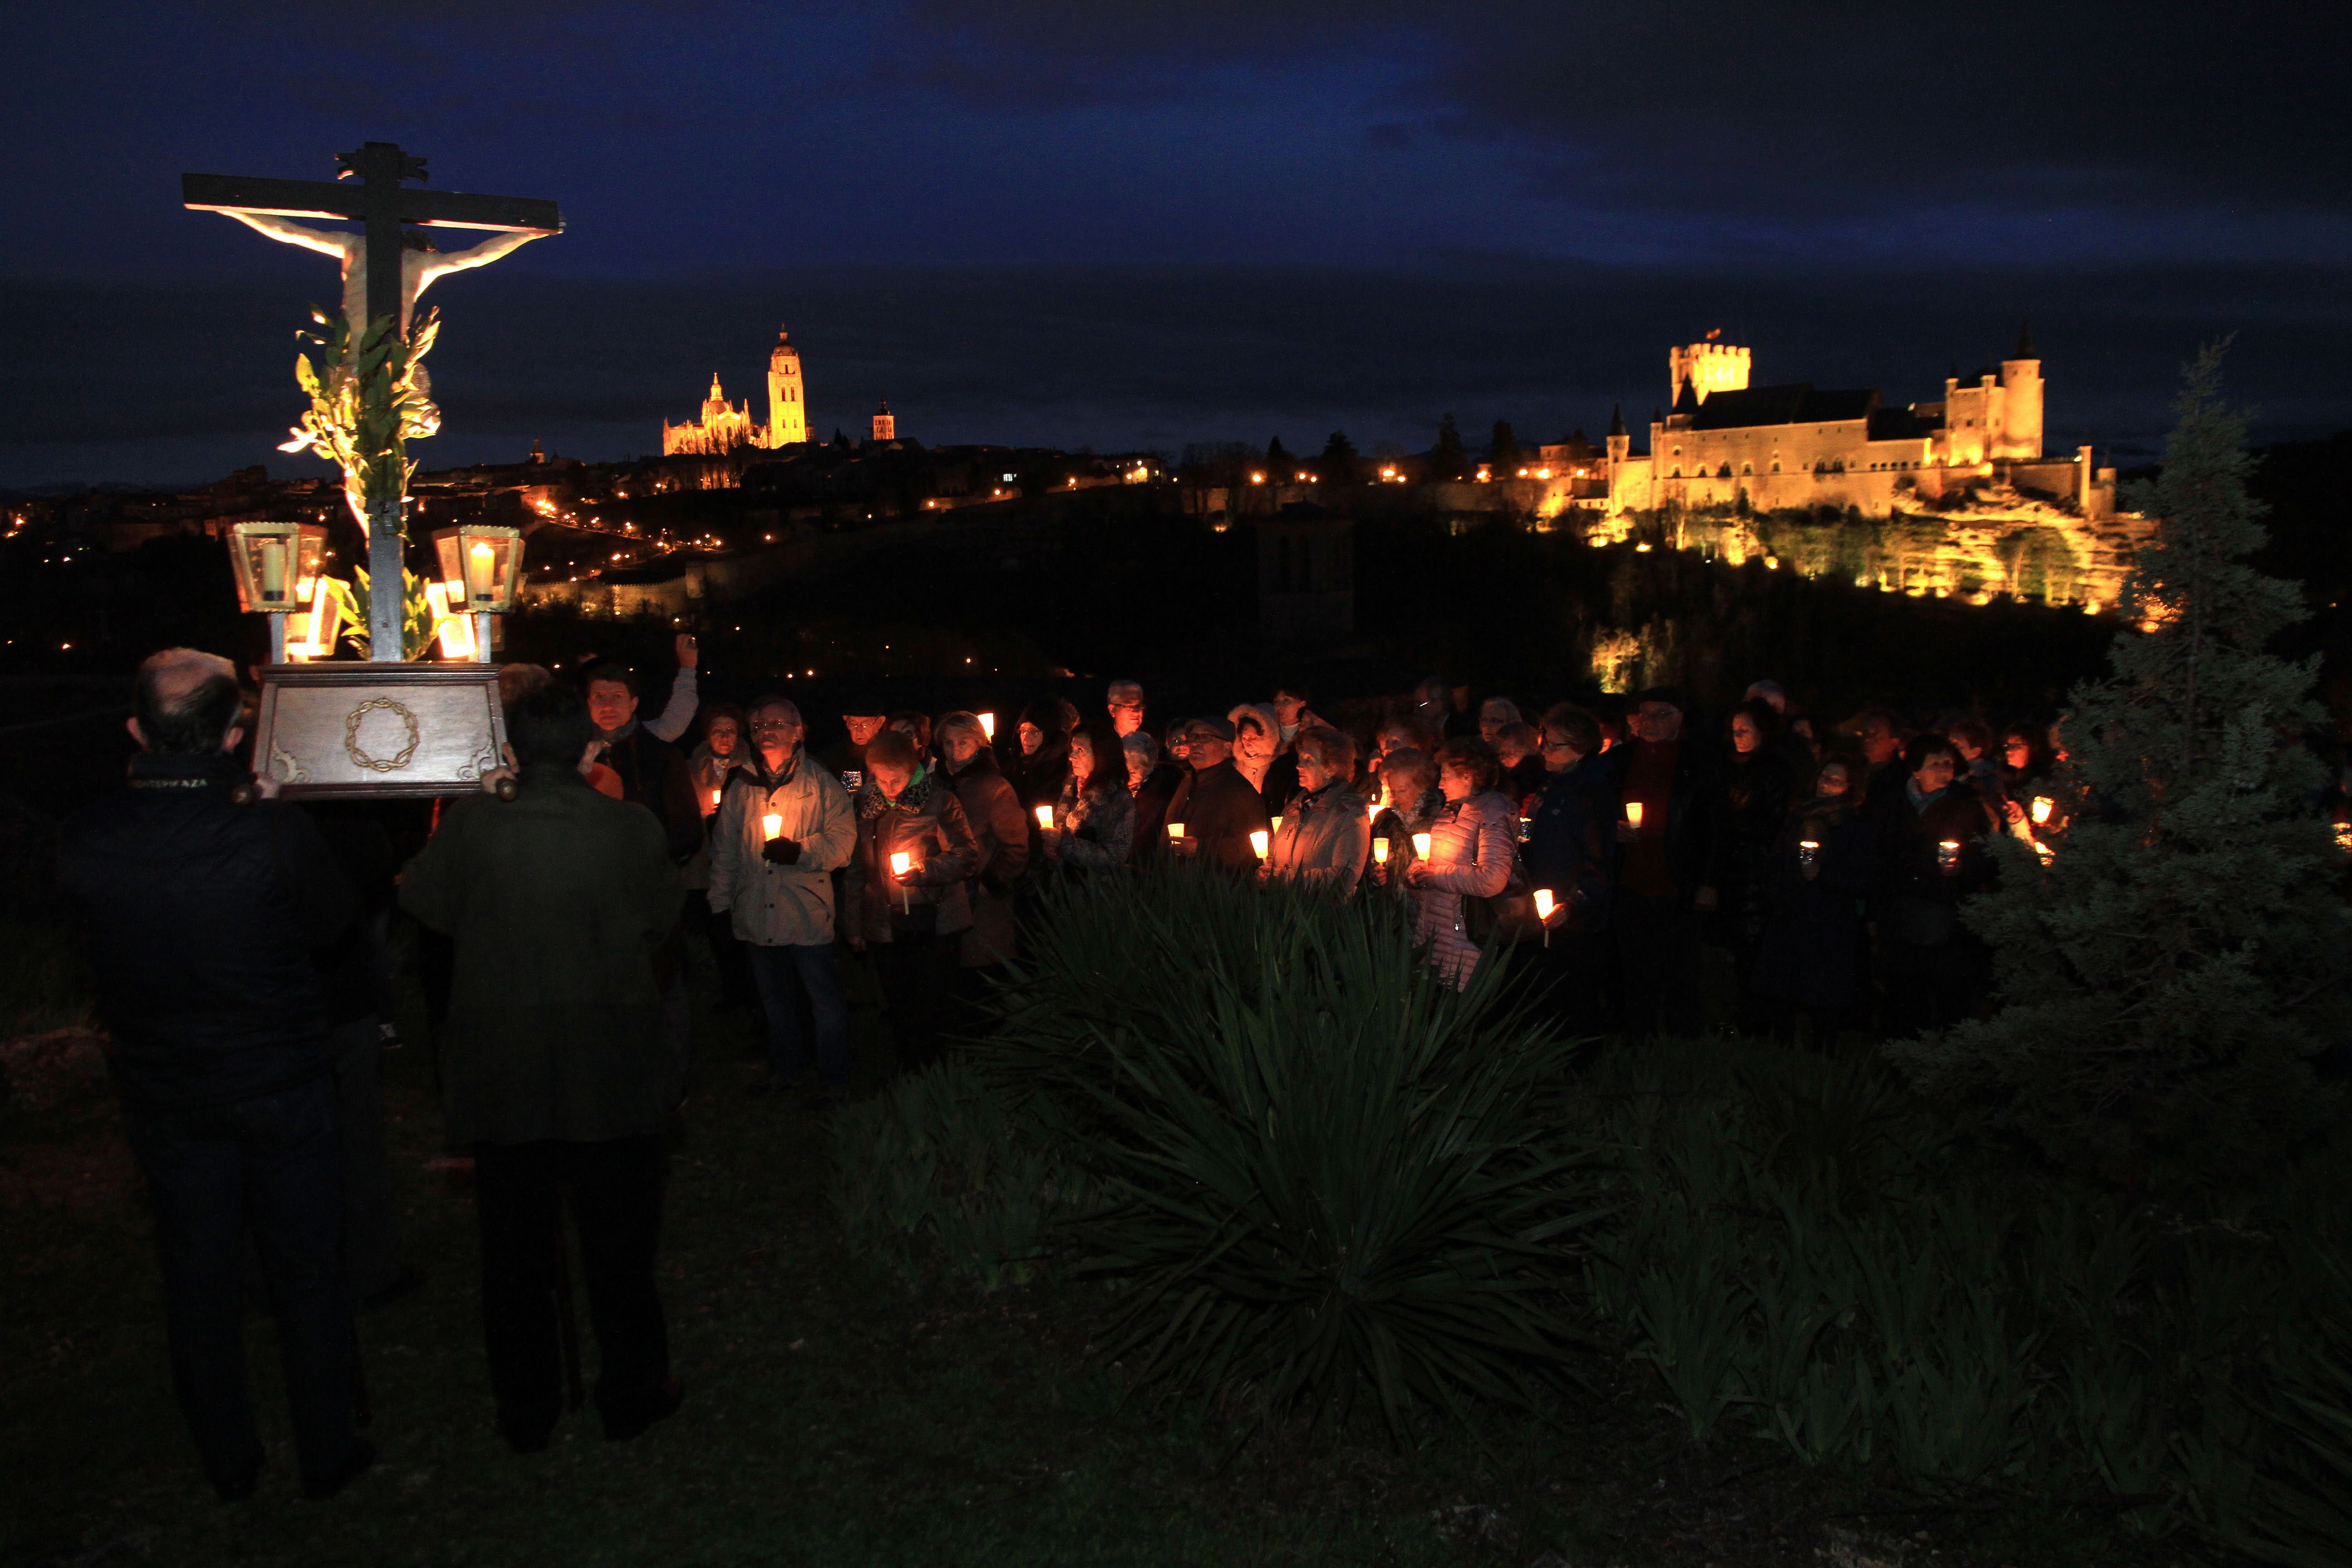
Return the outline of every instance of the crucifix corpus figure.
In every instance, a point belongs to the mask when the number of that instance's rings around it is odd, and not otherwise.
[[[416,299],[433,281],[450,272],[488,265],[536,237],[563,231],[559,206],[549,200],[408,189],[403,182],[426,178],[426,162],[389,142],[370,142],[355,152],[340,154],[338,182],[184,174],[184,204],[193,209],[225,213],[270,238],[337,257],[341,265],[347,353],[357,362],[371,323],[390,320],[404,342],[409,334]],[[401,494],[373,494],[361,519],[368,535],[370,579],[380,590],[370,595],[372,658],[396,661],[402,658],[403,570]],[[499,231],[495,237],[461,250],[443,253],[408,225]],[[285,218],[360,220],[362,233],[317,228]]]

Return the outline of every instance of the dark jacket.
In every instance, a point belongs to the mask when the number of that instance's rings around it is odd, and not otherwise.
[[[903,931],[949,935],[970,930],[974,922],[967,882],[979,869],[982,854],[953,788],[938,772],[928,772],[893,803],[870,783],[856,796],[856,846],[844,879],[845,910],[842,932],[847,941],[887,944]],[[901,852],[910,855],[910,875],[903,884],[890,874],[890,858]]]
[[[1729,837],[1721,889],[1721,911],[1735,946],[1752,940],[1761,930],[1768,864],[1788,823],[1794,781],[1781,755],[1772,748],[1761,747],[1754,752],[1734,755],[1725,772]]]
[[[1567,910],[1565,928],[1585,931],[1606,927],[1618,806],[1599,758],[1587,757],[1567,773],[1547,774],[1542,790],[1533,797],[1530,832],[1522,854],[1530,888],[1549,889]]]
[[[330,1069],[328,996],[315,957],[345,936],[357,912],[353,891],[314,824],[297,806],[267,801],[237,805],[229,793],[247,775],[224,755],[191,759],[142,753],[131,759],[130,787],[82,809],[64,824],[58,849],[59,884],[78,906],[113,1046],[111,1060],[125,1097],[142,1105],[187,1106],[227,1103],[293,1087]]]
[[[685,890],[658,826],[643,809],[599,795],[569,765],[526,766],[512,803],[484,795],[445,817],[441,829],[404,872],[400,904],[425,924],[455,939],[456,970],[441,1066],[452,1142],[603,1141],[658,1132],[679,1097],[679,1062],[664,1038],[655,958],[677,923]]]
[[[1876,880],[1877,843],[1873,823],[1857,816],[1845,802],[1816,802],[1787,822],[1765,863],[1763,882],[1764,919],[1746,981],[1759,996],[1839,1013],[1853,1006],[1858,998],[1864,946],[1861,900]],[[1816,876],[1804,877],[1801,844],[1813,841]]]
[[[618,739],[608,743],[604,760],[621,777],[624,802],[638,805],[651,811],[663,828],[667,850],[674,860],[682,863],[702,847],[703,816],[694,795],[690,771],[684,757],[675,747],[653,735],[641,724],[635,724]]]
[[[1205,862],[1232,868],[1253,869],[1258,862],[1249,838],[1252,832],[1269,829],[1270,816],[1262,795],[1228,759],[1207,770],[1192,770],[1181,783],[1167,810],[1166,821],[1183,824],[1186,837],[1198,841],[1200,856]]]
[[[1133,794],[1135,807],[1133,856],[1138,859],[1165,854],[1167,846],[1166,826],[1169,805],[1189,772],[1168,761],[1158,763]]]
[[[1923,805],[1911,800],[1906,782],[1891,787],[1895,803],[1875,817],[1881,898],[1878,914],[1881,942],[1917,947],[1941,945],[1961,934],[1957,910],[1963,898],[1990,885],[1993,867],[1984,841],[1991,821],[1979,796],[1964,784],[1950,784]],[[1938,862],[1939,845],[1948,841],[1960,845],[1957,872],[1945,874]]]
[[[1699,887],[1721,888],[1729,848],[1727,806],[1718,771],[1703,742],[1686,731],[1679,742],[1663,826],[1655,823],[1654,813],[1645,817],[1642,834],[1663,833],[1664,863],[1675,900],[1686,909]],[[1637,742],[1612,748],[1601,757],[1613,795],[1622,801],[1634,758],[1646,742]],[[1625,860],[1633,851],[1628,847],[1618,856],[1621,882]]]

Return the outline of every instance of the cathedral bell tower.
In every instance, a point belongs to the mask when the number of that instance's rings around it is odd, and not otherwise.
[[[767,446],[772,448],[805,443],[809,439],[803,371],[797,349],[790,343],[788,331],[780,325],[778,340],[771,353],[768,375],[770,415]]]

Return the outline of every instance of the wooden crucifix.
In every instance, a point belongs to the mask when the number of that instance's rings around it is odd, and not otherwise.
[[[563,231],[558,204],[549,200],[411,189],[404,182],[426,178],[426,162],[390,142],[371,142],[340,156],[337,182],[184,174],[184,205],[192,209],[222,212],[272,238],[339,257],[343,267],[344,310],[354,353],[370,321],[390,316],[404,336],[417,294],[445,273],[488,264],[533,238]],[[397,501],[382,517],[367,519],[371,582],[382,589],[371,595],[371,647],[374,661],[398,661],[402,655],[403,553]],[[404,236],[406,225],[502,231],[499,237],[454,254],[412,246]],[[358,235],[277,221],[288,217],[357,220],[365,226]]]

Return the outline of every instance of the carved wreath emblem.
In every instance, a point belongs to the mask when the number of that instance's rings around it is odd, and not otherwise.
[[[359,767],[380,773],[394,772],[408,765],[419,743],[420,731],[415,715],[405,705],[387,698],[375,698],[358,706],[346,718],[344,749],[351,761]],[[367,713],[381,710],[398,715],[406,731],[405,745],[390,759],[374,757],[361,746],[358,733]]]

